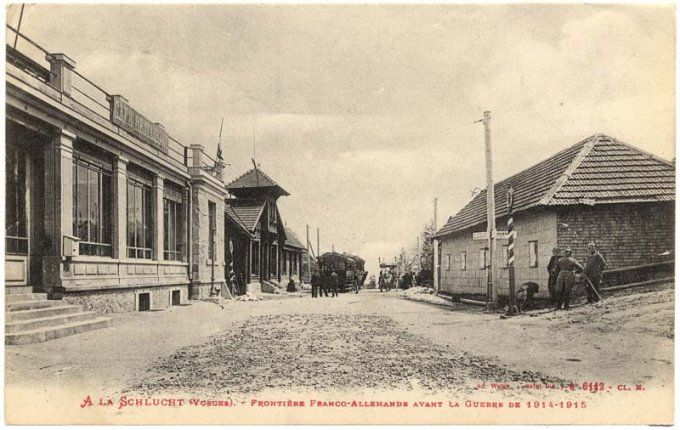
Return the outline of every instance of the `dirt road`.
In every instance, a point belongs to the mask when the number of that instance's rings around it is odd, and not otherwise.
[[[114,327],[39,344],[6,347],[6,385],[27,390],[37,386],[45,396],[59,396],[64,387],[76,387],[83,392],[127,393],[149,395],[172,392],[212,395],[246,395],[268,390],[347,391],[364,389],[458,393],[474,392],[478,383],[559,384],[594,382],[673,388],[674,290],[669,288],[659,291],[609,298],[602,307],[582,306],[567,312],[552,312],[501,320],[498,314],[482,314],[478,308],[459,306],[444,308],[402,299],[397,292],[362,291],[359,295],[344,294],[337,298],[314,299],[307,297],[265,301],[228,303],[223,310],[213,304],[198,302],[164,311],[117,315]]]

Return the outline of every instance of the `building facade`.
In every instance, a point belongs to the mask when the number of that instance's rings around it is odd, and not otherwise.
[[[516,286],[529,281],[539,284],[539,296],[547,297],[548,265],[554,247],[571,248],[576,259],[583,262],[587,256],[587,243],[594,242],[607,261],[609,270],[662,262],[674,258],[675,172],[673,164],[607,136],[595,135],[495,185],[496,217],[496,230],[504,230],[508,220],[507,191],[511,186],[514,192],[515,268]],[[496,240],[496,253],[490,258],[486,240],[476,240],[474,233],[486,232],[486,192],[481,192],[435,234],[440,244],[440,289],[451,294],[487,295],[487,267],[492,257],[498,295],[508,295],[507,240]]]
[[[212,287],[225,281],[224,218],[226,190],[222,179],[224,162],[210,159],[200,145],[184,146],[169,136],[162,125],[151,121],[136,111],[124,97],[108,93],[77,72],[75,62],[64,54],[51,54],[32,44],[42,54],[30,56],[7,46],[6,91],[6,251],[5,260],[6,288],[31,287],[34,292],[47,292],[50,298],[83,305],[87,309],[109,312],[158,309],[208,295]]]

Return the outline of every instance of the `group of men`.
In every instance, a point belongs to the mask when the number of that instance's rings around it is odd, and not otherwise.
[[[587,303],[598,302],[601,298],[599,290],[602,272],[606,266],[606,262],[603,256],[598,252],[594,243],[588,243],[589,255],[585,262],[585,267],[572,257],[572,252],[570,248],[567,248],[563,251],[557,247],[553,249],[553,254],[547,267],[549,278],[548,286],[551,300],[551,305],[556,309],[562,309],[569,310],[570,306],[570,295],[576,281],[576,273],[582,273],[586,282]]]
[[[312,298],[321,297],[323,296],[328,297],[329,289],[331,293],[331,297],[338,297],[339,277],[335,271],[330,272],[328,271],[324,273],[323,277],[318,270],[314,270],[310,281],[312,289]]]

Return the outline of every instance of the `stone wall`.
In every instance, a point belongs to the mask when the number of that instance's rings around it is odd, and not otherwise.
[[[193,274],[191,294],[193,299],[207,298],[205,284],[210,282],[213,275],[211,267],[214,263],[214,275],[215,283],[219,284],[225,281],[225,248],[224,193],[217,192],[217,187],[210,184],[211,178],[203,177],[197,180],[193,190],[192,235],[192,270]],[[209,259],[210,237],[209,207],[210,203],[215,203],[216,227],[215,260]]]
[[[657,203],[613,204],[590,206],[581,205],[563,208],[557,212],[558,221],[557,230],[559,247],[571,247],[575,258],[582,263],[588,255],[587,243],[594,242],[607,261],[609,269],[651,263],[666,260],[669,256],[658,256],[664,251],[674,250],[674,226],[675,210],[673,202],[661,202]]]
[[[181,286],[174,286],[143,288],[127,288],[111,290],[90,291],[76,292],[70,292],[64,295],[63,300],[69,304],[82,306],[84,310],[105,313],[132,312],[138,310],[138,295],[141,293],[150,293],[150,302],[151,310],[162,310],[168,308],[171,304],[172,292],[176,290],[180,290],[180,303],[185,303],[189,300],[188,293],[188,288],[185,284]]]

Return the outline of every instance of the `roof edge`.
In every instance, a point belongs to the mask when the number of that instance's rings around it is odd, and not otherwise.
[[[601,135],[593,135],[589,139],[583,146],[579,152],[572,160],[570,164],[562,174],[558,178],[553,185],[539,201],[537,205],[548,205],[555,195],[571,176],[587,156],[592,150],[596,143],[595,137],[599,138]]]

